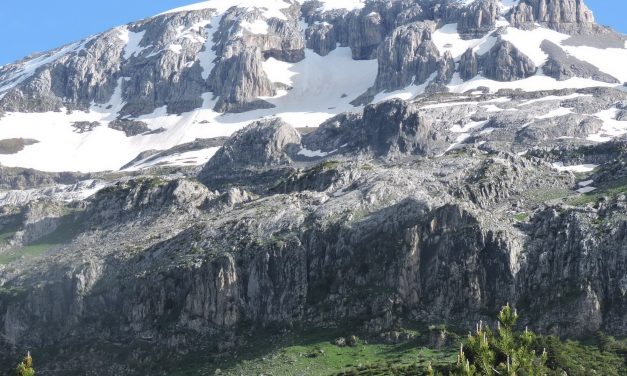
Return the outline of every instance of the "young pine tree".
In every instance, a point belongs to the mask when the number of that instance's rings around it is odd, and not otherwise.
[[[22,362],[16,367],[16,375],[19,376],[33,376],[35,375],[35,371],[32,366],[33,365],[33,361],[29,351],[26,357],[25,356]]]
[[[547,356],[546,352],[538,356],[532,348],[536,336],[526,329],[523,333],[516,333],[513,329],[518,318],[517,312],[507,305],[502,308],[498,316],[498,323],[496,333],[488,326],[481,322],[477,325],[475,334],[470,333],[467,339],[460,349],[457,362],[452,374],[460,376],[493,376],[497,375],[518,376],[541,376],[546,375],[548,370],[546,366]]]

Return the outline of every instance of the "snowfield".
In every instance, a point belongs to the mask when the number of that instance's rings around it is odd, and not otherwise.
[[[270,59],[264,63],[264,68],[271,80],[289,85],[293,89],[280,91],[275,97],[263,98],[277,107],[234,114],[223,114],[211,110],[216,102],[211,93],[204,94],[204,108],[179,115],[168,115],[164,106],[151,114],[136,118],[146,123],[151,130],[166,129],[160,133],[128,137],[122,132],[108,128],[107,124],[116,118],[116,113],[124,106],[119,91],[121,80],[111,100],[106,105],[93,105],[89,112],[76,111],[68,115],[66,111],[43,113],[9,113],[0,119],[0,140],[11,138],[30,138],[40,141],[16,154],[0,155],[0,164],[12,167],[27,167],[45,171],[75,171],[88,172],[119,169],[145,150],[163,150],[201,138],[228,136],[255,120],[266,117],[278,116],[295,127],[315,127],[329,118],[343,112],[360,110],[348,103],[372,86],[377,69],[376,61],[358,61],[351,59],[350,48],[338,48],[324,58],[308,50],[304,61],[293,64]],[[216,151],[215,150],[174,156],[140,166],[149,167],[159,163],[174,165],[204,164]],[[89,132],[77,133],[72,124],[80,121],[97,121],[102,124]]]

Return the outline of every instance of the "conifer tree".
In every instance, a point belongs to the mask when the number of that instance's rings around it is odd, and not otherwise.
[[[35,375],[35,371],[32,366],[33,364],[33,360],[30,354],[30,352],[28,352],[28,353],[24,358],[22,362],[16,367],[16,375],[19,376],[33,376]]]
[[[453,371],[453,375],[466,376],[493,376],[498,375],[517,376],[521,375],[530,376],[540,376],[548,374],[546,365],[547,357],[546,351],[538,357],[533,347],[535,335],[526,329],[523,333],[514,333],[514,327],[518,318],[517,312],[508,305],[502,308],[499,314],[496,332],[482,322],[478,323],[474,334],[469,333],[467,340],[462,344],[456,365]]]

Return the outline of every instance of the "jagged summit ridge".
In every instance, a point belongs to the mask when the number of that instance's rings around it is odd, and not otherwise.
[[[595,24],[591,13],[580,0],[520,1],[481,0],[436,2],[428,0],[318,1],[246,0],[242,1],[212,0],[184,7],[114,29],[51,52],[0,68],[0,111],[7,115],[0,119],[0,139],[19,138],[40,140],[16,154],[0,155],[0,164],[54,171],[65,170],[89,171],[118,169],[148,150],[165,150],[200,139],[227,136],[251,122],[267,116],[278,116],[295,127],[313,127],[344,111],[361,111],[365,104],[394,98],[411,99],[420,94],[448,91],[461,93],[483,87],[493,91],[503,88],[530,90],[606,86],[619,87],[627,80],[625,69],[616,62],[627,57],[624,37]],[[193,150],[179,155],[169,164],[203,164],[213,151]],[[67,147],[59,148],[61,134]],[[44,160],[36,155],[55,155]],[[45,119],[48,128],[37,126]],[[109,152],[115,144],[116,153]]]

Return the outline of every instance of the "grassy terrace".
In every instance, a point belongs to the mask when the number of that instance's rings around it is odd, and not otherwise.
[[[207,360],[200,357],[187,359],[181,364],[189,364],[188,367],[172,369],[171,375],[181,376],[188,375],[265,375],[282,376],[309,375],[313,376],[366,374],[377,375],[386,375],[390,373],[376,373],[395,369],[419,369],[422,373],[431,361],[434,364],[448,364],[456,358],[456,350],[453,346],[440,350],[435,350],[428,347],[424,333],[412,331],[418,339],[398,344],[390,344],[379,341],[369,341],[359,340],[356,346],[338,346],[332,342],[339,337],[347,337],[347,333],[337,329],[319,329],[321,330],[300,332],[279,337],[269,337],[261,335],[252,339],[248,346],[236,353],[232,353],[228,356]]]
[[[331,342],[338,336],[347,332],[331,329],[321,329],[280,335],[261,334],[248,338],[248,345],[235,351],[229,351],[224,355],[214,357],[212,349],[183,356],[172,353],[167,362],[153,363],[136,363],[129,355],[133,353],[133,348],[125,348],[113,343],[76,343],[77,348],[110,354],[112,360],[131,364],[141,370],[138,375],[198,376],[202,375],[273,376],[426,376],[429,362],[443,375],[448,375],[447,367],[455,364],[461,338],[450,341],[450,346],[440,349],[434,349],[428,340],[428,334],[417,339],[398,344],[387,344],[375,341],[360,341],[356,347],[338,347]],[[537,337],[534,347],[539,354],[545,348],[548,355],[547,365],[549,369],[546,376],[605,376],[627,376],[627,339],[618,339],[602,334],[582,340],[561,340],[555,337]],[[37,362],[43,369],[48,361],[63,359],[64,355],[57,347],[34,349]],[[21,295],[24,291],[0,289],[0,299],[12,299]],[[74,359],[68,359],[67,371],[71,370],[78,374],[83,374],[82,364]],[[152,344],[138,345],[136,350],[151,351]],[[12,372],[13,368],[0,367],[0,371]]]
[[[440,349],[435,349],[428,342],[428,333],[418,333],[417,339],[399,344],[390,344],[374,341],[360,341],[356,347],[337,347],[332,341],[343,333],[339,330],[323,329],[322,330],[289,334],[279,338],[265,336],[261,335],[251,341],[247,347],[223,357],[209,359],[198,356],[190,356],[175,365],[163,365],[170,376],[207,375],[324,376],[426,376],[429,362],[437,369],[455,363],[460,339],[452,340],[450,346]],[[627,376],[627,339],[618,340],[603,334],[582,341],[562,340],[555,337],[538,337],[536,347],[541,351],[546,347],[548,354],[549,376],[563,376],[564,372],[571,376],[601,375],[606,376]]]
[[[25,246],[12,248],[0,254],[0,265],[5,265],[23,258],[31,258],[40,256],[49,250],[57,247],[70,241],[76,234],[78,230],[76,224],[66,217],[55,231],[31,244]],[[14,236],[15,232],[8,232],[0,234],[0,242],[7,242]]]
[[[59,243],[53,243],[39,242],[37,243],[26,246],[13,249],[4,254],[0,255],[0,265],[5,265],[15,261],[23,257],[29,258],[34,257],[40,256],[48,250],[53,248],[59,245]]]
[[[568,203],[577,206],[581,205],[585,205],[589,203],[593,203],[598,201],[604,197],[608,197],[612,198],[623,194],[627,195],[627,178],[623,178],[612,182],[606,185],[598,186],[596,190],[592,191],[570,199]]]

